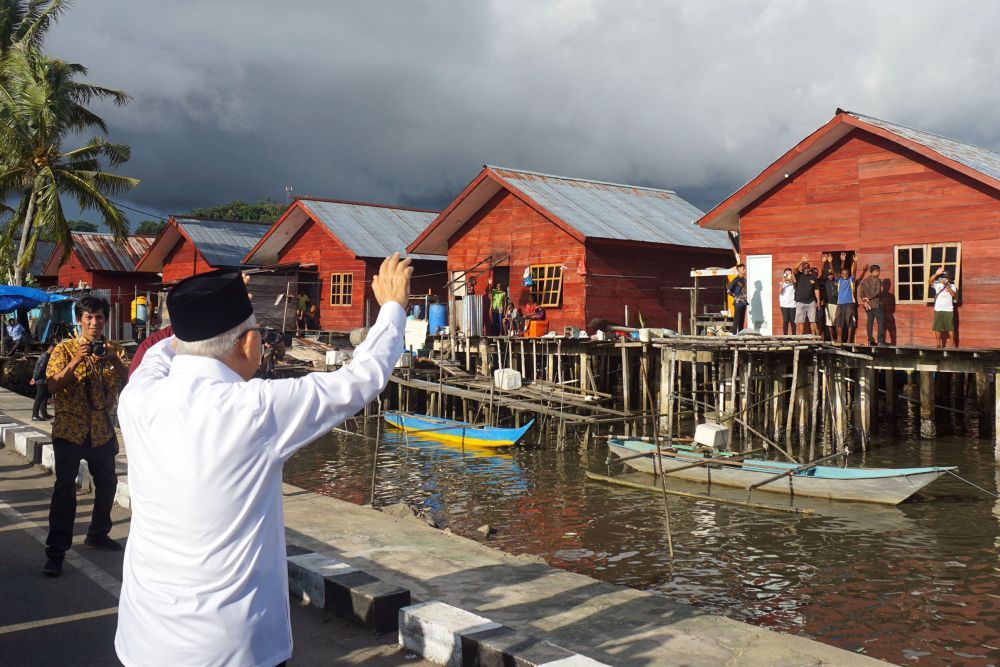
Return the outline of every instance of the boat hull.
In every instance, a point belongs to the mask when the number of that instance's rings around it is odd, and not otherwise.
[[[389,411],[385,413],[385,420],[394,427],[423,439],[428,439],[452,444],[475,447],[496,448],[516,445],[533,425],[533,420],[520,428],[475,427],[463,422],[440,418]]]
[[[862,471],[880,476],[830,478],[836,468],[823,467],[820,475],[796,474],[774,481],[755,490],[769,493],[892,505],[899,504],[946,473],[950,468],[920,468],[885,470],[884,475],[877,469],[841,469],[848,471]],[[704,458],[699,454],[673,456],[660,454],[662,465],[668,477],[690,481],[745,489],[754,484],[772,478],[789,465],[770,462],[757,462],[748,468],[737,465],[709,467],[705,465],[681,469]],[[636,471],[653,474],[658,472],[651,452],[650,455],[626,459],[623,464]],[[633,457],[643,452],[641,448],[618,444],[613,441],[608,444],[611,452],[622,458]]]

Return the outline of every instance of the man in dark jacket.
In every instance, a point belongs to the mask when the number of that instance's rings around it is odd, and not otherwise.
[[[52,418],[47,411],[47,401],[49,397],[48,386],[46,376],[46,369],[51,353],[56,345],[50,344],[39,357],[34,368],[32,378],[30,384],[35,386],[36,394],[32,412],[32,421],[46,421]]]

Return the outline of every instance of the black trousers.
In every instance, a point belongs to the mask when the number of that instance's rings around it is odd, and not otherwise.
[[[868,341],[876,340],[873,336],[873,325],[877,320],[878,326],[878,333],[877,344],[885,344],[885,331],[884,314],[883,310],[880,306],[879,308],[873,308],[867,311],[867,318],[866,325]]]
[[[745,303],[741,304],[734,304],[734,317],[732,329],[732,333],[736,334],[744,328],[744,322],[748,304]]]
[[[783,335],[788,335],[789,333],[793,335],[796,333],[795,318],[795,308],[793,307],[786,308],[785,306],[780,308],[783,319]]]
[[[32,417],[47,416],[48,413],[46,404],[49,394],[46,381],[36,381],[35,385],[36,389],[36,394],[32,411]]]
[[[94,483],[95,497],[88,537],[106,536],[112,527],[111,512],[117,485],[117,476],[115,470],[115,458],[118,448],[115,437],[100,447],[92,448],[89,444],[79,445],[54,437],[53,444],[55,459],[55,480],[49,514],[49,532],[46,542],[46,556],[60,561],[72,544],[77,505],[75,482],[81,460],[86,460]]]

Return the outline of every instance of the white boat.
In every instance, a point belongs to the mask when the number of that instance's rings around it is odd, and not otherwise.
[[[654,462],[656,447],[651,443],[635,440],[609,439],[609,450],[622,459],[625,465],[635,470],[656,475],[661,465],[668,478],[747,489],[756,484],[773,480],[754,490],[780,494],[893,505],[902,502],[955,467],[891,468],[869,468],[822,466],[802,466],[798,464],[754,459],[744,459],[726,454],[707,455],[697,451],[680,448],[667,450],[661,446],[660,463]]]

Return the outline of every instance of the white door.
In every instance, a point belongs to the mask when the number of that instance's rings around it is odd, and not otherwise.
[[[772,285],[775,279],[772,273],[772,255],[751,255],[746,258],[748,307],[746,327],[751,328],[763,335],[772,335]]]

